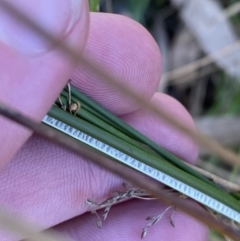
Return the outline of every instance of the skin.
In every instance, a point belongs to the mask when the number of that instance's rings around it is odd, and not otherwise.
[[[100,202],[109,197],[110,193],[117,190],[122,190],[122,184],[124,180],[94,165],[89,161],[73,154],[41,138],[1,117],[0,122],[1,129],[0,136],[1,146],[0,203],[18,215],[40,226],[42,230],[51,228],[74,240],[140,240],[141,230],[147,224],[146,217],[159,214],[167,206],[155,201],[132,200],[113,207],[101,230],[96,227],[96,217],[89,212],[88,208],[84,203],[87,198]],[[8,104],[36,120],[40,121],[52,104],[69,78],[71,77],[75,86],[79,88],[134,127],[168,150],[190,163],[195,163],[198,155],[198,148],[191,140],[163,121],[157,120],[146,111],[142,109],[133,101],[107,84],[97,76],[62,56],[56,46],[35,57],[17,50],[11,44],[0,42],[0,65],[5,67],[0,72],[1,87],[0,92],[0,100]],[[102,68],[112,73],[126,85],[150,101],[158,104],[159,108],[163,108],[189,126],[194,127],[193,120],[181,104],[165,94],[155,93],[161,74],[161,62],[160,53],[156,44],[148,32],[137,23],[125,17],[116,15],[95,13],[90,14],[90,25],[88,15],[87,3],[85,0],[81,14],[82,18],[75,25],[70,33],[66,37],[80,53],[86,42],[86,47],[82,54],[97,60]],[[149,230],[146,240],[207,240],[208,231],[205,226],[185,214],[177,211],[174,216],[175,229],[170,225],[168,216],[170,212],[157,224]],[[1,231],[0,237],[2,241],[18,240],[24,237],[14,237]],[[29,5],[28,11],[33,11],[35,6]],[[198,204],[186,200],[191,205]],[[86,34],[89,30],[88,40]]]

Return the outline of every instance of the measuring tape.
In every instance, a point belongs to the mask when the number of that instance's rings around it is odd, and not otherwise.
[[[80,131],[48,115],[46,115],[42,121],[44,123],[72,137],[92,147],[130,167],[164,184],[193,199],[215,211],[239,223],[240,223],[240,213],[236,211],[231,208],[196,189],[160,171],[149,166],[126,154],[100,141],[95,138]]]

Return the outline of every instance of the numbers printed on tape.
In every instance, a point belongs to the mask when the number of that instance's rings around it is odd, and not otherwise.
[[[240,213],[236,211],[224,204],[201,192],[194,188],[168,175],[149,166],[114,148],[86,134],[56,119],[46,115],[42,121],[44,123],[55,128],[56,129],[92,147],[125,164],[143,173],[180,192],[204,205],[221,214],[239,223],[240,223]]]

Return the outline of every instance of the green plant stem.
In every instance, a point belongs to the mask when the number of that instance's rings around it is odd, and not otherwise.
[[[112,123],[118,130],[140,142],[148,146],[156,152],[161,156],[170,162],[177,167],[188,173],[209,184],[213,186],[217,186],[205,177],[188,166],[182,161],[178,158],[164,149],[136,130],[108,111],[106,110],[98,104],[72,86],[71,88],[72,96],[76,97],[81,103],[82,104],[84,104],[96,112],[101,116],[102,116],[106,119],[108,119],[108,123]]]
[[[80,108],[75,114],[76,116],[101,129],[115,136],[129,144],[134,146],[140,149],[144,148],[146,152],[150,153],[154,155],[158,156],[158,154],[152,150],[152,149],[145,145],[131,138],[118,130],[109,124],[103,121],[102,120],[91,113],[89,113],[86,109]],[[62,101],[63,103],[67,103],[67,98],[66,100],[65,96],[61,96]],[[72,98],[73,102],[76,102],[77,100],[73,95]]]
[[[238,201],[230,195],[215,187],[197,178],[173,165],[164,159],[159,156],[158,158],[155,156],[150,154],[127,143],[113,135],[91,124],[86,121],[81,119],[66,112],[55,106],[53,106],[49,113],[49,115],[61,121],[66,124],[79,130],[86,134],[91,136],[107,144],[140,161],[186,184],[221,202],[239,212],[240,212],[240,206]]]
[[[124,132],[126,131],[124,130],[123,130],[118,126],[110,120],[103,116],[98,112],[94,109],[87,105],[88,104],[84,102],[79,100],[76,96],[73,95],[73,92],[71,97],[74,102],[80,101],[80,106],[81,104],[80,110],[86,110],[86,111],[102,121],[118,130],[122,133],[126,135],[128,134]],[[66,90],[64,90],[61,94],[62,97],[63,95],[66,99],[68,96],[68,94]]]

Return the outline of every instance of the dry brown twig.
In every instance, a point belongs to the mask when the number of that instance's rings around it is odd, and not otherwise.
[[[206,66],[211,64],[215,62],[215,59],[219,59],[232,53],[240,49],[240,40],[237,40],[236,42],[212,54],[206,56],[202,58],[190,63],[178,68],[168,72],[169,73],[165,73],[162,77],[164,80],[165,81],[171,81],[171,84],[176,84],[180,83],[176,80],[179,78],[187,75],[198,69]]]
[[[199,118],[195,118],[194,121],[197,128],[197,129],[206,134],[217,140],[217,141],[223,145],[230,146],[239,146],[240,144],[240,135],[235,134],[240,132],[240,116],[232,115],[219,115],[217,116],[204,116]],[[202,148],[200,150],[200,155],[209,154],[209,153],[206,149]]]
[[[163,73],[162,79],[166,82],[170,81],[173,85],[177,84],[181,84],[186,81],[180,77],[185,77],[186,80],[190,74],[198,69],[206,66],[210,64],[214,63],[221,58],[227,56],[240,49],[240,40],[239,40],[219,50],[202,58],[180,67],[172,70],[164,74]],[[240,3],[236,2],[227,8],[223,10],[223,14],[215,18],[211,19],[211,23],[208,24],[212,24],[215,22],[220,22],[224,20],[225,18],[229,18],[240,12]]]
[[[206,177],[211,180],[216,184],[222,187],[227,191],[236,192],[240,192],[240,186],[236,184],[226,180],[220,177],[205,170],[195,166],[188,163],[184,163],[186,164]]]
[[[201,133],[195,131],[191,129],[187,126],[175,119],[166,112],[160,109],[156,105],[151,104],[133,91],[129,90],[126,86],[122,85],[115,77],[103,70],[99,67],[99,63],[96,61],[87,57],[79,56],[76,51],[57,38],[30,19],[20,12],[20,11],[10,4],[4,1],[1,1],[0,4],[2,7],[21,23],[27,26],[46,39],[51,42],[61,50],[63,54],[75,61],[80,63],[88,69],[93,71],[107,83],[115,87],[127,96],[131,96],[133,100],[138,102],[143,108],[145,108],[159,119],[167,121],[171,125],[190,137],[195,141],[212,151],[212,153],[218,156],[229,163],[233,165],[240,165],[240,158],[235,154],[233,152],[222,146],[217,142],[209,137]]]
[[[12,232],[13,234],[17,234],[21,236],[22,237],[28,237],[29,240],[34,241],[71,241],[71,240],[64,238],[63,238],[58,234],[57,233],[52,231],[48,231],[40,232],[41,228],[18,217],[17,217],[9,212],[2,208],[0,208],[0,226],[6,230]]]
[[[212,217],[207,213],[203,211],[205,210],[200,210],[195,207],[189,206],[186,202],[179,198],[176,198],[173,194],[167,193],[162,189],[161,184],[157,181],[150,178],[134,170],[132,170],[118,163],[116,163],[109,159],[102,153],[63,134],[58,132],[51,128],[35,122],[15,111],[10,108],[0,104],[0,114],[32,130],[36,133],[50,141],[59,145],[81,156],[90,158],[94,163],[107,169],[111,171],[132,183],[144,189],[149,193],[165,203],[174,206],[204,223],[210,227],[221,233],[224,233],[228,236],[237,241],[240,241],[240,231],[234,229],[220,222]],[[11,225],[11,219],[6,220],[4,215],[0,211],[0,224],[8,225],[14,233],[15,229]],[[21,223],[17,223],[19,224],[19,228],[17,232],[22,234],[26,234],[26,230],[21,227]],[[36,239],[37,235],[35,238],[36,241],[46,241],[43,239]],[[30,227],[29,233],[33,233],[34,234]]]

